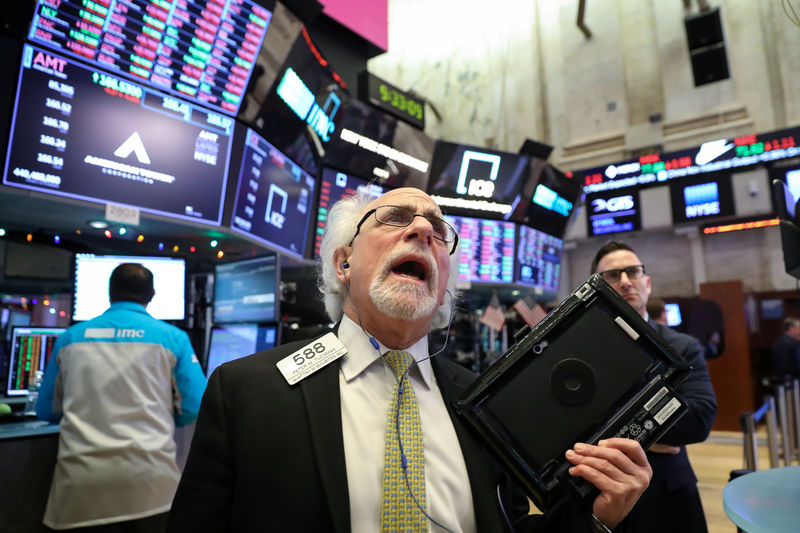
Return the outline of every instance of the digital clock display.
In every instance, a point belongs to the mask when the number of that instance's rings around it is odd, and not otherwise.
[[[362,72],[360,82],[362,95],[373,105],[419,128],[424,130],[424,102],[387,82],[367,72]]]

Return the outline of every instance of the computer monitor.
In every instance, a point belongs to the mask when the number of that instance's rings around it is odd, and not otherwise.
[[[206,366],[206,375],[209,376],[221,364],[264,350],[272,348],[277,344],[277,325],[260,326],[256,324],[231,324],[223,327],[215,327],[212,331]]]
[[[735,215],[735,208],[731,178],[731,174],[717,174],[672,181],[670,189],[673,223],[689,222],[714,218]]]
[[[550,293],[558,293],[561,269],[561,257],[563,245],[563,240],[524,225],[519,225],[519,243],[517,249],[517,265],[515,271],[515,282],[521,284]]]
[[[667,325],[671,327],[676,327],[681,325],[683,321],[680,307],[678,303],[665,303],[665,309]]]
[[[213,320],[215,324],[243,322],[268,322],[278,320],[279,307],[278,286],[280,278],[277,254],[269,254],[262,257],[215,265]]]
[[[53,352],[54,344],[59,336],[66,328],[38,327],[13,327],[11,346],[8,355],[8,371],[5,385],[7,397],[27,395],[29,384],[33,382],[36,371],[43,371]]]
[[[455,228],[459,236],[460,254],[458,258],[459,266],[458,281],[480,282],[512,283],[514,274],[515,224],[511,222],[455,216],[445,216],[446,220]]]
[[[76,254],[75,267],[75,290],[73,320],[80,321],[91,319],[103,313],[109,306],[109,279],[113,270],[122,263],[138,263],[153,272],[155,296],[147,306],[147,312],[155,318],[163,320],[183,320],[185,313],[185,260],[176,258],[145,256],[116,256],[110,255]]]

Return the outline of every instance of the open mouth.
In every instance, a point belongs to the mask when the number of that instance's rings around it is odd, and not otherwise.
[[[396,274],[408,277],[422,281],[426,281],[428,276],[427,275],[425,264],[415,260],[407,260],[396,265],[392,268],[392,272]]]

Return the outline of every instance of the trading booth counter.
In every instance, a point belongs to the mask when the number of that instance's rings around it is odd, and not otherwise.
[[[29,418],[29,420],[0,424],[0,480],[0,522],[4,533],[34,533],[46,530],[41,521],[43,516],[57,455],[59,425]]]

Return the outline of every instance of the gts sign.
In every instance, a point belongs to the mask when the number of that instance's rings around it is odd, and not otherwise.
[[[632,195],[626,195],[607,199],[599,198],[592,200],[592,208],[594,213],[609,212],[616,212],[634,209],[634,203]]]
[[[488,198],[492,197],[495,187],[493,182],[497,179],[501,159],[499,155],[483,153],[470,150],[466,150],[463,155],[458,179],[456,187],[456,193],[462,195],[483,197]],[[488,163],[491,165],[487,179],[467,178],[470,165],[472,161],[478,161]]]

